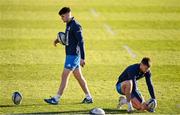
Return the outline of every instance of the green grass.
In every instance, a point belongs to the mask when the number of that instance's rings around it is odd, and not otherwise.
[[[88,113],[90,109],[97,107],[101,107],[108,113],[117,114],[126,113],[125,107],[121,110],[116,110],[118,95],[115,89],[115,84],[119,75],[128,65],[139,62],[143,56],[151,56],[153,63],[152,71],[153,75],[153,81],[155,88],[158,105],[156,113],[161,114],[180,114],[180,38],[180,0],[115,0],[72,0],[68,1],[62,0],[31,0],[27,1],[21,0],[0,0],[0,113],[4,114],[21,113],[78,113]],[[84,97],[83,93],[74,77],[71,76],[69,84],[62,98],[60,105],[54,106],[44,103],[43,99],[56,94],[60,81],[60,75],[63,69],[64,59],[65,56],[63,47],[59,45],[56,49],[52,43],[58,31],[64,31],[65,26],[58,15],[58,11],[63,6],[70,6],[76,19],[82,24],[84,34],[86,50],[86,63],[83,73],[88,83],[91,92],[94,98],[94,103],[90,105],[84,105],[80,103]],[[23,95],[23,101],[21,105],[17,106],[12,104],[11,96],[14,91],[20,91]],[[150,98],[144,79],[141,79],[138,85],[146,100]],[[124,44],[131,48],[132,52],[136,54],[136,58],[132,58],[130,54],[123,48]],[[107,25],[112,33],[104,26]]]

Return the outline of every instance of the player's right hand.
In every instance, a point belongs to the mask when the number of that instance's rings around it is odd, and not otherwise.
[[[53,43],[56,48],[57,44],[58,43],[59,43],[58,39],[55,39]]]
[[[83,68],[85,65],[85,60],[83,59],[80,60],[80,64]]]

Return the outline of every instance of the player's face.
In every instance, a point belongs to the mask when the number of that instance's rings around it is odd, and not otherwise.
[[[147,66],[141,63],[140,65],[140,69],[143,73],[147,73],[145,72],[149,71],[150,68]]]
[[[64,22],[66,23],[66,21],[67,23],[70,17],[70,13],[65,13],[67,14],[63,14],[62,13],[61,18],[63,21]]]

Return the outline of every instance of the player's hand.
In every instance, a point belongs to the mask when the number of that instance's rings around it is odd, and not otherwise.
[[[80,60],[80,64],[83,68],[85,65],[85,60],[83,59]]]
[[[155,107],[153,108],[147,108],[147,111],[151,112],[155,112],[155,110],[157,106],[157,100],[155,99],[151,99],[154,100],[155,103]]]
[[[58,39],[55,39],[53,43],[56,48],[57,44],[58,43],[59,43]]]
[[[155,112],[155,109],[149,109],[148,111],[152,113]]]
[[[155,103],[155,107],[157,107],[157,100],[153,98],[151,99],[153,99]]]
[[[157,100],[155,99],[154,98],[155,102],[155,107],[157,107]]]

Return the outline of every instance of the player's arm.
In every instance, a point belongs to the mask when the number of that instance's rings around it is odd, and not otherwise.
[[[133,79],[132,80],[133,85],[132,92],[133,92],[137,90],[137,82],[135,78]]]
[[[84,46],[84,42],[82,34],[82,30],[81,26],[77,25],[74,27],[74,31],[73,31],[75,36],[78,41],[78,45],[80,49],[81,61],[81,66],[83,67],[85,64],[85,60],[84,62],[85,58],[85,53]]]
[[[135,74],[134,70],[130,69],[127,69],[128,79],[132,80],[133,85],[132,90],[133,91],[137,90],[137,86],[136,77],[135,79],[136,73]]]
[[[150,94],[151,98],[155,99],[154,87],[153,86],[151,78],[151,72],[149,72],[151,71],[147,72],[145,76],[147,77],[145,77],[146,79],[146,83]]]

